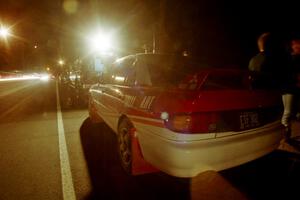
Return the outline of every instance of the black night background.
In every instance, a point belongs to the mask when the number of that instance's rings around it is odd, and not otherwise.
[[[90,0],[86,1],[66,0],[45,1],[29,0],[23,0],[17,1],[9,0],[0,2],[0,16],[1,24],[8,24],[13,32],[13,37],[5,42],[1,41],[0,52],[0,63],[1,69],[26,69],[38,66],[54,65],[59,57],[63,57],[70,61],[74,60],[79,57],[84,57],[87,53],[84,43],[84,34],[96,27],[103,27],[114,31],[118,38],[119,54],[123,55],[144,52],[145,48],[152,49],[154,39],[157,52],[179,53],[186,51],[195,57],[200,57],[210,64],[221,66],[238,66],[246,69],[249,59],[257,52],[256,45],[256,39],[262,33],[267,31],[288,34],[299,31],[297,14],[298,10],[296,1],[289,0],[281,1],[253,0],[241,1],[195,0],[182,1],[178,0],[126,0]]]

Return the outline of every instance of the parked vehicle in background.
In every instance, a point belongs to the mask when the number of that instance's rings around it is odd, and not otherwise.
[[[118,140],[118,150],[122,166],[130,174],[139,174],[152,171],[156,169],[177,177],[192,177],[206,170],[221,170],[236,166],[258,158],[269,153],[277,148],[282,137],[283,129],[280,120],[282,110],[281,103],[281,97],[278,91],[267,90],[253,90],[246,71],[235,69],[208,68],[185,57],[171,55],[149,54],[137,54],[118,59],[108,70],[103,83],[93,85],[89,91],[89,114],[92,122],[104,122],[116,133]]]

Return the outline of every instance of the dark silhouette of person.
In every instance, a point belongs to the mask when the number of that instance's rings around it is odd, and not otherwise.
[[[294,95],[294,91],[293,72],[289,53],[286,48],[286,42],[284,36],[279,34],[269,33],[263,33],[258,39],[258,43],[259,53],[250,60],[248,68],[251,73],[251,77],[253,84],[253,88],[260,88],[265,89],[280,90],[282,95],[283,107],[283,112],[281,121],[285,128],[285,137],[288,141],[291,135],[291,124],[292,108]]]

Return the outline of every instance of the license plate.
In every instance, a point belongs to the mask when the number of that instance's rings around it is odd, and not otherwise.
[[[256,112],[241,112],[239,118],[240,116],[240,129],[247,129],[257,127],[260,125],[258,113]]]

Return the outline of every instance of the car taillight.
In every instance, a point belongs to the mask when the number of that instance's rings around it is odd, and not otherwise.
[[[176,132],[185,133],[206,133],[213,132],[217,130],[217,124],[220,118],[217,113],[193,113],[191,114],[181,114],[170,116],[169,119],[165,120],[165,125],[171,130]]]

